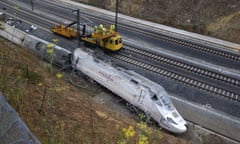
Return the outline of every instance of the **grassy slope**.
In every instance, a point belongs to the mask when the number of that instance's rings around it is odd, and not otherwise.
[[[135,144],[140,135],[141,134],[145,134],[150,142],[150,143],[177,144],[181,144],[188,143],[184,140],[173,136],[154,128],[150,128],[151,134],[147,133],[140,129],[135,120],[125,117],[118,112],[112,111],[90,98],[97,93],[101,92],[101,88],[95,85],[90,85],[89,89],[79,89],[66,82],[68,75],[64,74],[63,78],[59,79],[53,74],[50,74],[45,63],[25,49],[20,48],[0,38],[0,90],[10,103],[16,110],[31,130],[43,144],[48,143],[54,144],[69,143],[76,143],[83,144],[87,143],[96,144],[107,144],[116,143],[126,139],[122,130],[124,128],[128,128],[130,125],[134,127],[135,135],[131,138],[129,143]]]
[[[240,11],[234,13],[224,16],[223,16],[214,21],[210,24],[207,26],[206,31],[212,35],[213,36],[218,37],[222,39],[236,41],[234,42],[240,43],[240,39],[239,35],[240,31]]]

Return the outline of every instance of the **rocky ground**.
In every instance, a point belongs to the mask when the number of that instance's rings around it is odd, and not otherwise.
[[[155,22],[185,30],[226,40],[231,41],[236,43],[240,43],[240,35],[239,37],[240,29],[240,1],[236,0],[230,0],[232,1],[224,0],[213,1],[201,0],[171,0],[167,1],[163,0],[130,0],[132,1],[124,0],[119,0],[119,9],[120,13],[139,18]],[[74,0],[76,1],[93,5],[102,8],[109,10],[115,11],[115,4],[116,0]]]

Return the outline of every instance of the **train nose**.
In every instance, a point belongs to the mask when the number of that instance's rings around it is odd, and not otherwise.
[[[175,126],[172,130],[174,130],[172,132],[180,134],[185,133],[187,130],[187,125],[179,125]]]
[[[179,126],[178,129],[179,133],[185,133],[187,130],[187,125],[181,125],[183,126]]]
[[[185,133],[187,130],[187,126],[185,125],[179,125],[176,127],[172,128],[172,132],[176,133],[177,134]]]
[[[166,123],[161,126],[172,132],[177,134],[181,134],[186,132],[187,130],[187,125],[185,124],[177,124],[179,125],[171,124],[167,123],[166,125]],[[168,125],[167,127],[163,127],[167,125]]]

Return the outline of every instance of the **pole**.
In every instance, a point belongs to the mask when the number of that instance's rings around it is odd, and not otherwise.
[[[31,4],[32,12],[34,10],[33,1],[34,0],[31,0]]]
[[[78,8],[77,13],[77,33],[78,43],[78,47],[80,47],[80,26],[79,28],[80,21],[80,11]]]
[[[76,46],[80,47],[80,32],[79,34],[80,28],[79,26],[80,22],[80,10],[78,9],[76,10],[71,11],[73,12],[77,12],[77,37],[78,45]]]
[[[116,0],[116,10],[115,14],[116,12],[115,17],[115,31],[117,32],[118,18],[118,1],[120,0]]]

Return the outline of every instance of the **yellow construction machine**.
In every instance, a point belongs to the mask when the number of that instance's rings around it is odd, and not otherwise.
[[[49,29],[55,34],[57,34],[67,38],[72,38],[77,37],[77,30],[75,28],[71,28],[71,26],[75,24],[77,22],[73,22],[67,25],[60,24],[56,25],[55,25]]]
[[[122,38],[119,34],[119,33],[115,31],[115,26],[113,25],[110,26],[110,29],[106,29],[101,23],[98,27],[96,25],[94,28],[94,32],[90,33],[89,35],[85,35],[85,27],[83,27],[83,31],[82,33],[81,40],[85,42],[96,46],[99,47],[112,51],[117,51],[121,49],[123,45],[122,42]]]
[[[122,42],[122,38],[119,34],[119,33],[115,31],[115,26],[113,25],[110,26],[110,29],[106,29],[101,23],[99,26],[95,26],[94,29],[94,31],[89,34],[85,34],[86,32],[86,25],[83,25],[82,28],[81,41],[83,41],[87,44],[91,44],[91,45],[105,49],[112,51],[117,51],[121,49],[123,45]],[[76,23],[77,22],[73,22],[66,26],[62,24],[56,25],[53,26],[50,30],[54,33],[62,36],[68,38],[73,38],[77,37],[77,31],[75,28],[71,28],[72,25]]]

